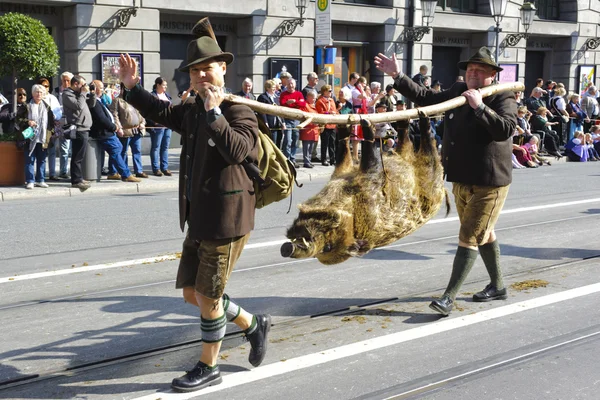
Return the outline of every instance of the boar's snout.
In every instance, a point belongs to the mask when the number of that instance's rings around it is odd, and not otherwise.
[[[280,251],[282,256],[283,257],[287,258],[291,257],[294,253],[295,249],[295,245],[291,242],[285,242],[281,247]]]

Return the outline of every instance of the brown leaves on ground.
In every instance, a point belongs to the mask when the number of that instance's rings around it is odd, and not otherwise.
[[[353,322],[351,321],[358,322],[359,324],[363,324],[367,322],[367,318],[363,316],[357,315],[355,316],[347,316],[342,318],[341,321],[344,322]]]
[[[514,283],[510,286],[512,290],[521,291],[538,288],[542,287],[546,287],[550,283],[548,281],[536,279],[534,280],[528,280]]]

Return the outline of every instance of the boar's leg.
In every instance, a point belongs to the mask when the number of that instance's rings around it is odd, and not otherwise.
[[[420,115],[419,122],[419,129],[421,133],[420,147],[419,152],[426,154],[435,154],[437,157],[437,152],[436,148],[434,144],[434,140],[431,136],[431,126],[430,119],[424,115]]]
[[[396,148],[396,153],[397,153],[405,157],[414,152],[414,147],[409,135],[409,131],[408,127],[410,122],[407,120],[405,121],[397,121],[396,128],[398,132],[398,142]]]
[[[376,148],[374,144],[374,135],[372,127],[368,120],[361,120],[361,124],[363,135],[364,140],[361,144],[361,154],[360,167],[361,171],[366,172],[378,167],[378,159],[375,152]]]
[[[348,126],[344,125],[342,126],[338,126],[337,138],[336,155],[336,164],[333,175],[335,178],[335,176],[349,172],[353,169],[353,162],[351,156],[351,152],[349,144],[350,130]]]

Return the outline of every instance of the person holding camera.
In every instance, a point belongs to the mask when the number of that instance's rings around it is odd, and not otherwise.
[[[89,109],[94,107],[96,102],[96,97],[89,89],[84,78],[79,75],[75,75],[71,80],[71,86],[63,91],[62,99],[63,103],[63,113],[66,118],[67,123],[72,129],[65,129],[65,137],[72,140],[72,155],[70,167],[71,173],[71,181],[72,187],[78,188],[82,191],[87,190],[90,186],[89,182],[83,180],[82,165],[85,156],[90,130],[92,126],[92,117]]]
[[[93,107],[90,108],[93,123],[90,132],[90,136],[97,139],[103,150],[109,154],[109,173],[106,179],[113,180],[121,180],[124,182],[131,182],[136,183],[142,180],[133,176],[124,160],[122,155],[123,147],[119,139],[115,133],[118,129],[112,114],[101,100],[104,90],[104,86],[102,82],[98,80],[94,80],[90,87],[90,89],[97,99]]]

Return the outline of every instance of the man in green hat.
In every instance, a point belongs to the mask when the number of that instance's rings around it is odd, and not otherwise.
[[[144,117],[181,133],[183,145],[180,158],[179,193],[180,222],[182,230],[188,225],[176,281],[176,288],[182,288],[184,300],[200,308],[203,346],[199,361],[194,368],[171,383],[174,390],[187,392],[222,383],[217,359],[228,321],[232,321],[242,329],[251,344],[249,362],[254,366],[261,365],[267,349],[267,337],[271,324],[271,316],[250,314],[231,301],[223,290],[254,226],[255,202],[253,183],[242,165],[243,160],[256,160],[258,156],[258,125],[254,112],[246,106],[224,102],[224,78],[228,66],[233,60],[233,54],[221,51],[208,22],[208,32],[204,34],[194,31],[199,38],[189,43],[187,51],[187,62],[180,70],[189,74],[192,88],[198,93],[194,102],[173,106],[154,97],[140,86],[136,63],[128,54],[120,55],[120,80],[125,89],[124,99],[138,109]]]
[[[457,294],[477,258],[478,249],[492,282],[473,296],[473,301],[479,302],[506,299],[507,295],[500,266],[500,251],[494,228],[506,198],[512,178],[512,136],[516,128],[517,108],[513,92],[502,92],[482,99],[479,89],[493,84],[497,72],[503,70],[494,61],[490,50],[483,46],[468,60],[457,63],[459,68],[466,71],[465,82],[456,82],[447,90],[439,92],[419,86],[403,74],[394,54],[391,59],[382,54],[375,57],[375,67],[394,78],[394,88],[411,101],[424,106],[440,103],[462,95],[467,99],[467,104],[445,112],[442,160],[448,181],[453,183],[453,192],[460,222],[459,241],[448,286],[442,297],[431,302],[430,308],[446,316],[451,312]]]

